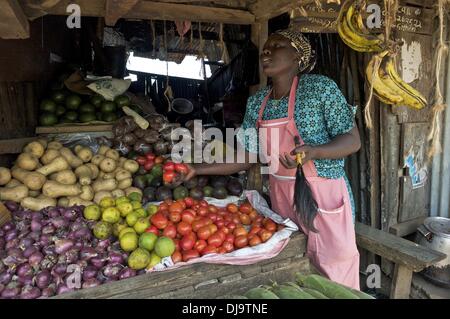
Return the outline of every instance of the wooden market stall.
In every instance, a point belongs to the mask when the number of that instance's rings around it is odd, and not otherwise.
[[[10,163],[23,146],[40,134],[80,132],[80,127],[48,129],[37,125],[38,99],[57,70],[59,57],[67,55],[69,46],[65,35],[73,31],[60,27],[78,11],[67,8],[69,4],[78,4],[83,22],[86,17],[96,18],[107,26],[113,26],[120,20],[151,20],[188,21],[204,23],[249,26],[251,31],[251,40],[260,52],[272,29],[286,21],[311,36],[317,44],[329,51],[320,57],[323,67],[338,84],[350,104],[359,106],[356,118],[362,140],[361,151],[348,160],[347,169],[355,196],[357,215],[357,239],[361,252],[361,274],[367,275],[366,269],[369,264],[381,264],[388,283],[383,292],[393,298],[409,298],[412,275],[445,258],[442,254],[420,247],[402,237],[411,235],[429,214],[430,202],[430,184],[426,181],[414,188],[404,161],[411,154],[418,166],[430,170],[426,157],[428,149],[426,140],[433,114],[431,104],[419,111],[402,106],[393,108],[374,99],[369,104],[374,129],[367,129],[363,109],[369,95],[368,85],[364,78],[364,71],[371,54],[356,52],[345,46],[337,34],[336,21],[343,1],[291,0],[212,0],[208,1],[166,0],[153,1],[143,0],[41,0],[5,0],[0,5],[0,66],[0,166]],[[225,292],[241,293],[249,285],[257,285],[270,279],[279,280],[290,280],[296,271],[312,271],[305,254],[306,241],[303,234],[297,234],[292,239],[288,247],[274,259],[251,266],[224,266],[197,264],[181,269],[136,278],[62,296],[60,298],[88,298],[93,296],[108,298],[141,297],[218,297]],[[403,77],[432,102],[434,95],[432,80],[435,76],[433,58],[437,43],[436,36],[435,1],[401,0],[397,16],[397,23],[393,35],[404,42],[397,63]],[[256,164],[248,173],[248,189],[263,190],[263,179]],[[85,132],[102,132],[111,130],[108,125],[82,127]],[[259,69],[259,84],[250,87],[250,94],[267,84],[267,80]],[[174,272],[181,279],[174,283],[170,278]],[[447,67],[443,67],[439,76],[443,78]],[[174,291],[168,290],[165,283]]]

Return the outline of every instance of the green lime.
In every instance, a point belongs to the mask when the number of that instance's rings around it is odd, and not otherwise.
[[[95,106],[89,103],[85,103],[79,106],[79,112],[84,113],[95,113]]]
[[[155,176],[162,176],[163,174],[163,168],[161,164],[157,164],[152,167],[151,174]]]
[[[86,206],[84,209],[83,214],[84,218],[88,219],[89,220],[99,220],[101,216],[101,211],[98,205],[92,204],[93,205]]]
[[[64,117],[68,119],[68,120],[75,121],[77,120],[78,116],[78,114],[74,111],[67,111],[64,115]]]
[[[77,110],[80,105],[82,101],[80,97],[78,95],[72,94],[65,99],[67,109],[72,110]]]
[[[114,100],[114,101],[118,107],[128,106],[130,103],[130,99],[125,95],[118,95]]]
[[[140,217],[146,217],[148,216],[147,211],[143,208],[139,208],[133,211]]]
[[[149,232],[148,233],[144,233],[140,235],[139,240],[139,247],[143,248],[149,251],[152,251],[158,238],[158,237],[156,234]]]
[[[40,110],[43,112],[47,112],[54,113],[56,110],[57,104],[52,100],[48,99],[44,99],[43,101],[42,99],[40,106]]]
[[[62,116],[66,111],[66,109],[61,105],[57,105],[55,113],[58,117]]]
[[[96,223],[93,228],[93,232],[95,237],[102,240],[105,239],[106,239],[111,236],[112,232],[113,232],[112,225],[108,223],[103,221],[100,221]]]
[[[138,219],[138,220],[134,225],[133,227],[136,232],[136,233],[140,234],[144,233],[147,228],[151,226],[151,224],[148,217],[142,217]]]
[[[119,240],[124,234],[129,233],[136,233],[134,229],[130,227],[126,227],[124,228],[121,230],[120,230],[119,234],[118,238],[119,236]]]
[[[101,112],[104,113],[112,113],[116,111],[116,104],[114,102],[110,101],[104,101],[101,105]]]
[[[96,116],[95,113],[91,112],[87,112],[89,113],[80,113],[79,118],[80,122],[85,123],[91,122],[96,120]]]
[[[101,114],[101,120],[107,122],[113,122],[117,120],[118,118],[116,114],[112,112],[105,112]]]
[[[63,90],[57,90],[52,93],[51,98],[54,102],[59,103],[64,103],[66,96]]]
[[[136,192],[133,192],[129,194],[128,197],[130,200],[131,201],[136,201],[141,202],[142,200],[142,195],[140,193]]]
[[[138,246],[138,234],[129,232],[122,235],[119,240],[120,244],[120,246],[124,251],[129,252],[135,250]]]
[[[138,220],[140,218],[138,214],[134,212],[133,212],[126,215],[126,221],[128,225],[128,226],[133,227],[134,225]]]
[[[146,250],[142,248],[137,248],[137,249],[133,251],[130,255],[128,259],[128,265],[131,269],[138,270],[146,268],[149,263],[151,259],[150,253]]]
[[[54,125],[58,123],[58,119],[56,115],[52,113],[46,112],[45,112],[41,114],[39,118],[39,122],[41,126],[50,126]]]
[[[90,103],[96,107],[97,108],[99,108],[104,100],[104,98],[100,95],[95,95],[90,99]]]

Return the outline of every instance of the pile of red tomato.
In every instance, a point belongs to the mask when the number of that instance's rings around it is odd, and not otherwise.
[[[174,263],[185,261],[212,253],[225,254],[237,249],[260,244],[270,239],[275,232],[283,228],[283,225],[279,225],[270,219],[261,216],[247,201],[239,205],[229,204],[225,207],[218,207],[203,200],[198,201],[188,197],[177,201],[167,200],[160,204],[157,212],[150,217],[151,225],[147,230],[161,236],[165,236],[173,239],[176,247],[172,257]]]

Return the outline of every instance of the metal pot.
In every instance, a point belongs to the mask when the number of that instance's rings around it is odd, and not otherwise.
[[[450,219],[442,217],[430,217],[425,219],[424,224],[418,227],[416,235],[416,243],[423,246],[443,253],[447,255],[447,258],[430,267],[426,268],[423,272],[423,275],[432,282],[441,286],[450,287]]]

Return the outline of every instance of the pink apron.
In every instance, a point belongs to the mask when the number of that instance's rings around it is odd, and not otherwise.
[[[356,246],[355,233],[352,216],[351,202],[344,178],[330,179],[319,177],[313,161],[311,160],[303,164],[303,172],[310,186],[313,195],[319,207],[319,211],[314,220],[314,225],[318,233],[309,231],[301,225],[293,206],[293,201],[296,169],[287,169],[280,162],[277,172],[270,175],[270,196],[273,210],[285,218],[289,218],[298,224],[308,237],[307,254],[314,266],[331,280],[359,290],[359,253]],[[261,106],[257,123],[257,127],[266,129],[268,134],[261,134],[261,145],[266,154],[270,156],[271,161],[279,161],[278,154],[290,153],[295,146],[294,141],[294,136],[300,136],[296,126],[294,117],[295,102],[298,76],[293,81],[290,93],[287,118],[263,121],[262,118],[270,93],[265,98]],[[271,130],[278,130],[279,141],[271,141]],[[272,142],[280,144],[272,150],[270,146]],[[300,137],[301,145],[305,142]],[[271,150],[276,153],[271,155]]]

